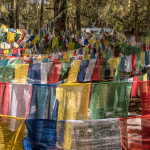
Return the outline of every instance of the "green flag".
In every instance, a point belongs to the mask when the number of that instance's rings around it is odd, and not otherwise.
[[[90,105],[90,109],[92,113],[92,119],[97,119],[112,118],[116,118],[127,117],[128,115],[128,109],[130,94],[132,86],[132,83],[126,82],[110,82],[108,83],[101,83],[95,84],[92,86],[91,97]]]

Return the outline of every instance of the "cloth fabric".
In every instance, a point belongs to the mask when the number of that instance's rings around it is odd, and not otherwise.
[[[74,61],[70,68],[67,82],[69,83],[73,83],[77,81],[78,74],[80,70],[80,68],[81,60],[76,60],[78,61]]]
[[[138,83],[137,83],[139,79],[139,76],[133,78],[133,83],[131,93],[131,98],[138,96],[137,95],[138,87]]]
[[[56,85],[33,85],[32,90],[32,94],[30,106],[29,113],[29,119],[52,119],[53,110],[55,105],[56,95]]]
[[[126,72],[132,72],[132,55],[128,55],[130,56],[126,56]]]
[[[105,73],[107,66],[108,60],[110,59],[106,58],[102,60],[104,61],[103,62],[101,70],[101,78],[104,78],[105,77]]]
[[[103,61],[103,59],[97,59],[93,72],[91,78],[92,81],[99,81],[100,80],[101,72],[102,65]]]
[[[3,53],[5,54],[9,54],[9,49],[4,49]]]
[[[19,150],[23,149],[22,140],[23,139],[25,138],[25,124],[24,119],[11,117],[9,116],[4,116],[0,115],[0,149],[3,150],[10,150],[14,149],[15,150]],[[16,122],[17,126],[16,130],[14,131],[10,130],[11,125],[12,126],[11,122],[13,122],[11,121]]]
[[[9,32],[7,32],[7,41],[8,43],[16,41],[15,40],[15,33]]]
[[[25,138],[22,140],[23,148],[25,150],[32,150],[32,148],[31,143],[27,140],[29,139]]]
[[[93,73],[94,68],[97,60],[95,59],[91,59],[93,60],[90,60],[87,68],[86,73],[84,80],[86,82],[91,81],[91,77]]]
[[[147,81],[147,74],[144,74],[143,77],[143,81]]]
[[[70,63],[64,62],[63,61],[62,66],[60,78],[60,81],[68,78],[69,69],[70,67]]]
[[[57,99],[59,100],[58,119],[59,120],[79,120],[88,119],[88,104],[89,98],[90,84],[62,84],[60,87],[60,89],[57,89]],[[58,140],[57,145],[59,148],[68,149],[71,145],[70,126],[67,122],[63,127],[64,131],[64,140],[63,144],[60,144],[59,141],[61,140]],[[58,136],[61,137],[62,133],[62,126],[58,126],[57,128],[58,132]]]
[[[126,81],[130,82],[133,82],[133,78],[130,78]]]
[[[53,110],[52,115],[52,120],[57,120],[58,118],[58,111],[59,105],[59,101],[60,100],[56,99]]]
[[[137,72],[138,72],[141,66],[141,56],[139,52],[137,55],[136,53],[136,68]]]
[[[39,41],[40,36],[39,35],[35,35],[37,36],[31,41],[31,44],[33,44],[37,43],[38,39]]]
[[[0,66],[6,66],[10,65],[10,63],[9,59],[3,59],[5,60],[0,60]]]
[[[142,44],[145,44],[146,42],[146,36],[141,36],[141,40]]]
[[[68,45],[68,50],[73,50],[75,47],[75,43],[70,41]]]
[[[15,74],[15,70],[13,66],[7,66],[5,67],[1,67],[0,70],[0,82],[8,82],[12,83],[14,79]]]
[[[28,83],[35,83],[40,84],[41,82],[41,64],[37,63],[38,64],[31,64],[29,65],[28,74],[28,80],[27,78]]]
[[[60,78],[61,71],[62,67],[62,62],[53,62],[52,66],[51,67],[50,72],[47,79],[47,84],[54,84],[58,83],[58,82]]]
[[[57,135],[57,121],[52,120],[38,119],[27,119],[26,122],[27,130],[28,132],[27,137],[28,138],[24,139],[24,149],[26,150],[45,149],[57,150],[58,148],[56,147]]]
[[[88,105],[90,89],[90,84],[77,84],[73,83],[75,84],[64,84],[60,85],[60,88],[57,92],[57,96],[56,96],[59,101],[58,119],[59,120],[74,120],[87,119],[88,117]]]
[[[26,84],[27,82],[28,71],[29,65],[27,64],[23,64],[19,65],[15,65],[15,76],[14,83],[19,83]]]
[[[29,109],[31,97],[32,91],[32,86],[27,84],[12,84],[10,92],[11,92],[10,95],[11,99],[9,101],[9,115],[14,117],[23,118],[28,118]]]
[[[141,52],[140,55],[141,53],[141,66],[144,66],[145,62],[144,64],[145,60],[145,52]]]
[[[21,64],[22,60],[23,59],[16,59],[10,64],[13,65]]]
[[[136,55],[134,55],[136,54],[132,55],[132,70],[135,74],[136,70]]]
[[[119,69],[116,69],[116,71],[114,75],[113,80],[116,82],[120,82],[119,71]]]
[[[86,75],[86,70],[88,66],[89,62],[89,60],[83,60],[81,63],[80,71],[78,77],[78,82],[83,82],[84,81],[85,73]]]
[[[9,101],[9,83],[2,83],[1,81],[0,86],[0,114],[4,115],[8,115]]]
[[[150,81],[142,81],[144,82],[140,81],[142,82],[138,82],[139,92],[140,90],[140,96],[142,108],[142,115],[149,115],[150,113],[150,97],[149,93],[150,87]]]
[[[140,75],[139,77],[139,81],[143,81],[143,75]],[[138,87],[138,96],[140,96],[140,92]]]
[[[110,58],[109,60],[110,68],[110,72],[111,72],[110,76],[113,77],[114,73],[114,68],[117,69],[120,63],[121,59],[121,57],[116,57],[118,58]]]
[[[125,71],[125,63],[126,57],[121,57],[121,61],[119,65],[119,69],[123,72]]]
[[[122,138],[122,146],[124,150],[126,149],[131,150],[135,149],[142,150],[146,150],[150,149],[149,138],[150,140],[150,132],[149,134],[150,126],[150,117],[149,115],[147,116],[139,116],[127,118],[124,118],[120,119],[120,123]]]
[[[118,119],[107,119],[103,120],[94,120],[96,121],[90,120],[85,120],[67,121],[70,127],[70,134],[71,138],[70,145],[66,145],[69,146],[65,148],[70,149],[89,149],[104,150],[108,150],[113,149],[118,150],[122,149],[121,140],[121,136],[120,123]]]
[[[47,84],[47,77],[50,71],[51,67],[53,63],[54,62],[47,62],[45,63],[41,63],[41,84]]]
[[[149,51],[146,51],[145,54],[145,66],[149,65]]]
[[[132,84],[133,83],[123,82],[115,82],[105,83],[105,82],[103,83],[94,84],[92,85],[91,96],[90,105],[90,109],[92,113],[92,119],[112,118],[121,117],[127,117],[128,115],[128,106],[130,95]]]
[[[146,36],[146,43],[144,44],[149,45],[150,45],[150,36]]]
[[[150,72],[148,73],[147,74],[147,79],[149,82],[150,78]]]

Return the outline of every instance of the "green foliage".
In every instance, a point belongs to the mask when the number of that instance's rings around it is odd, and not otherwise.
[[[99,20],[99,19],[102,21],[103,27],[108,27],[113,28],[118,31],[126,33],[126,34],[131,32],[134,27],[135,31],[136,29],[138,34],[141,34],[150,30],[149,20],[150,12],[150,1],[148,0],[143,0],[145,1],[139,0],[67,0],[67,17],[71,21],[76,18],[76,11],[80,12],[80,17],[81,27],[87,27],[98,26]],[[13,0],[17,6],[18,4],[19,6],[19,18],[20,28],[32,28],[30,29],[40,28],[40,11],[41,7],[40,0]],[[46,24],[54,19],[54,4],[62,1],[60,0],[45,0],[44,9],[44,23],[42,24]],[[0,5],[5,7],[9,13],[9,4],[8,0],[0,0]],[[0,21],[0,22],[4,23],[9,26],[8,15],[4,15],[3,19],[2,17]],[[15,8],[14,10],[14,15],[15,13]],[[136,7],[137,4],[137,9]]]

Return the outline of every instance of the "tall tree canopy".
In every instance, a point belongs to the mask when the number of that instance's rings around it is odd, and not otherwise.
[[[50,21],[55,21],[58,30],[64,30],[66,23],[74,21],[77,25],[77,29],[79,30],[83,27],[87,27],[98,26],[100,20],[103,27],[108,27],[113,28],[118,31],[128,34],[132,31],[136,34],[140,34],[150,30],[149,20],[150,12],[150,0],[143,0],[145,1],[137,0],[122,0],[124,1],[118,0],[0,0],[1,15],[0,22],[5,24],[9,27],[20,28],[39,28],[46,24]],[[61,17],[55,20],[58,15],[65,10],[66,12]]]

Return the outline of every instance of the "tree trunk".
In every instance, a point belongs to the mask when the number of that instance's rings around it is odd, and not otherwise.
[[[19,29],[19,0],[16,0],[16,29]]]
[[[41,5],[40,18],[40,28],[44,27],[43,26],[44,21],[43,17],[44,13],[44,0],[41,1]]]
[[[80,0],[76,0],[76,8],[77,6],[76,11],[76,16],[77,26],[77,30],[81,30],[81,24],[80,11],[80,2],[79,4]]]
[[[10,0],[10,4],[9,17],[9,24],[10,28],[14,28],[14,0]]]
[[[66,6],[66,0],[54,0],[54,18],[56,19],[55,26],[55,34],[56,36],[60,36],[60,32],[63,31],[65,31],[65,25],[66,15],[63,11],[65,10]],[[61,13],[63,12],[62,16],[59,18],[56,17]]]
[[[135,2],[135,36],[139,35],[138,34],[138,9],[137,2]]]
[[[147,29],[149,32],[150,28],[150,23],[149,25],[150,19],[149,20],[150,14],[150,0],[148,0],[147,11]]]

